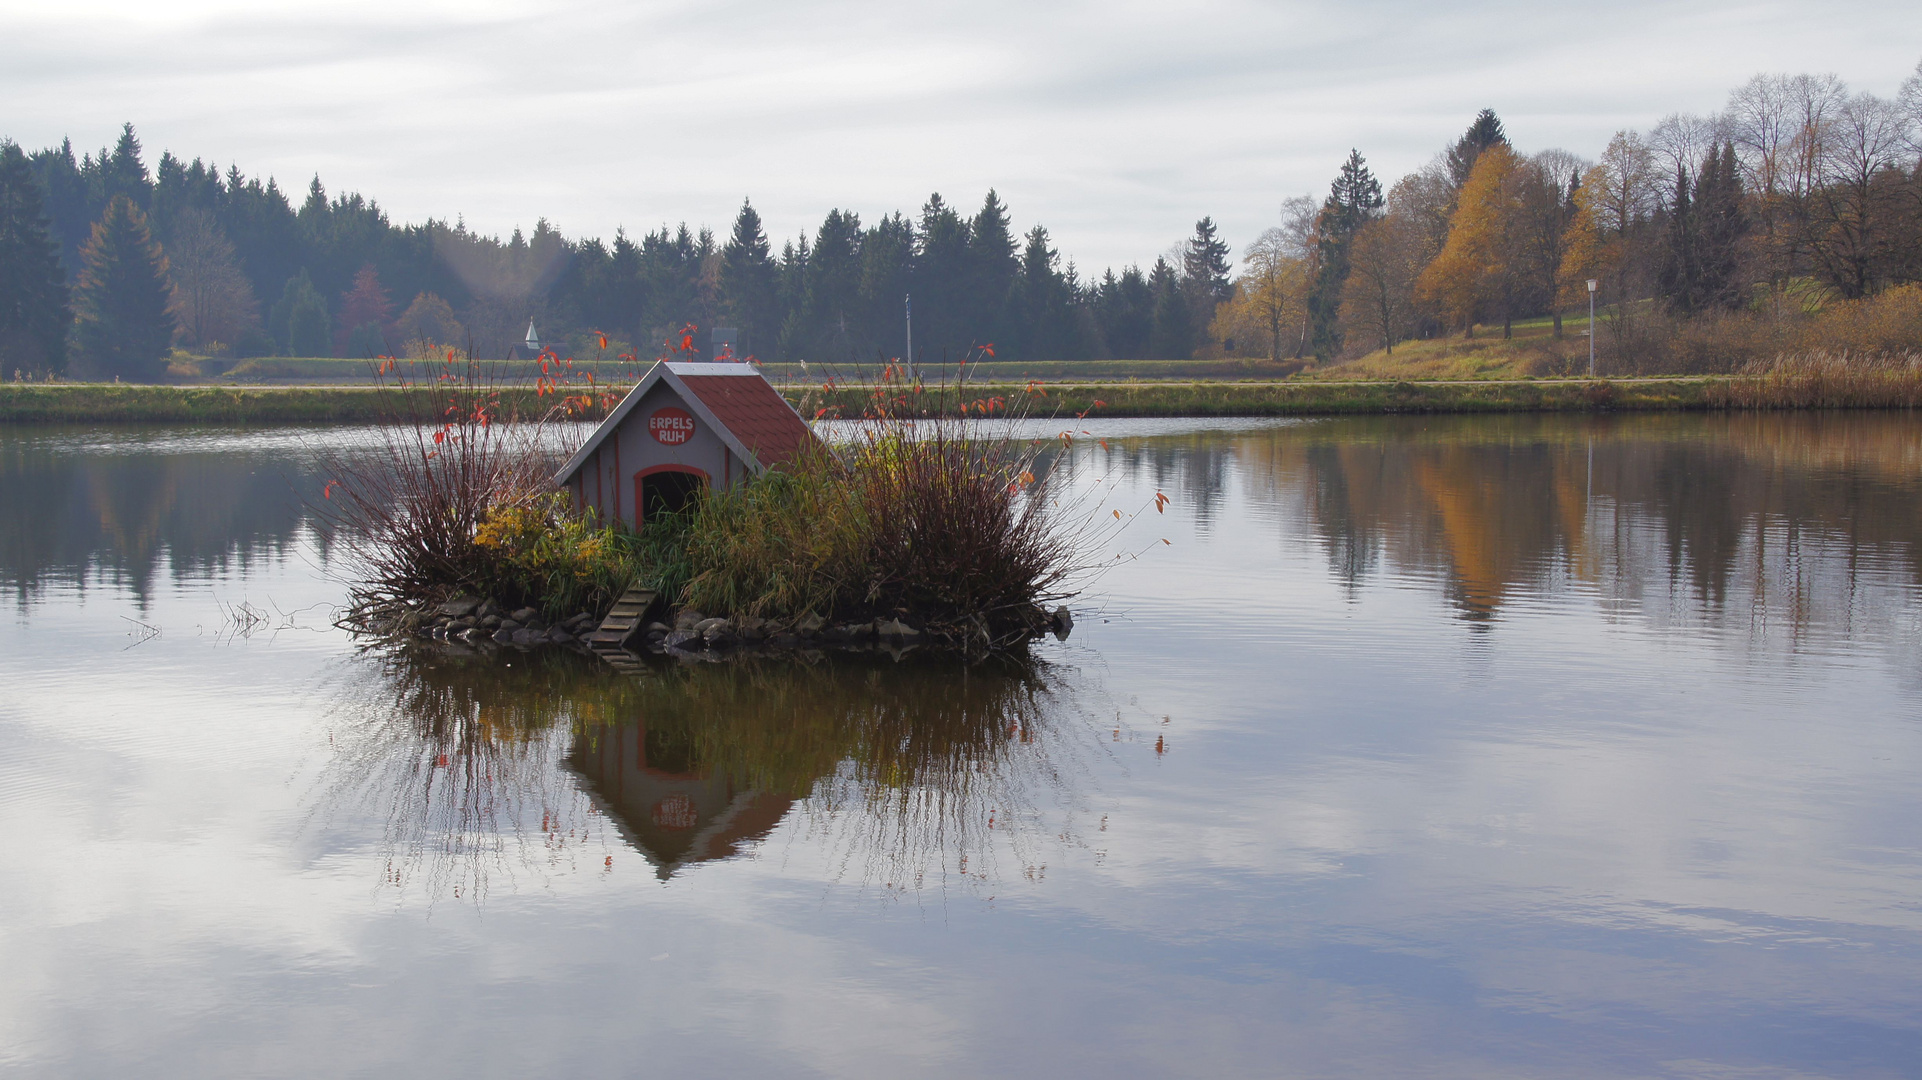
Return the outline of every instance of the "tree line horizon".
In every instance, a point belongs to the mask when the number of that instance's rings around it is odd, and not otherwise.
[[[1523,155],[1490,109],[1432,161],[1386,189],[1353,150],[1323,197],[1286,198],[1278,221],[1235,253],[1208,215],[1187,239],[1153,261],[1084,277],[1039,223],[1020,233],[995,189],[969,214],[933,194],[913,219],[897,210],[865,224],[855,211],[831,209],[817,230],[774,246],[748,198],[725,237],[683,224],[629,237],[567,239],[544,218],[502,240],[438,219],[398,225],[360,192],[330,196],[317,175],[298,207],[277,183],[164,153],[150,172],[130,122],[113,147],[76,157],[71,142],[32,152],[0,142],[0,364],[4,373],[158,378],[170,349],[215,356],[429,356],[453,347],[485,357],[507,356],[531,319],[547,341],[582,360],[648,355],[685,325],[738,327],[744,352],[764,361],[865,362],[905,355],[904,298],[914,296],[916,357],[958,359],[988,345],[1003,360],[1264,358],[1331,361],[1402,343],[1549,316],[1559,338],[1564,311],[1585,310],[1592,279],[1620,334],[1642,312],[1659,321],[1732,315],[1791,319],[1830,299],[1855,300],[1922,280],[1922,62],[1895,99],[1851,92],[1835,75],[1759,75],[1734,91],[1720,114],[1672,114],[1647,133],[1620,130],[1594,160],[1558,148]]]

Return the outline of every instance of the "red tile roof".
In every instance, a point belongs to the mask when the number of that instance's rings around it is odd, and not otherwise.
[[[816,436],[796,412],[764,378],[727,375],[703,375],[681,374],[679,379],[756,457],[763,468],[789,463],[806,447],[816,442]]]

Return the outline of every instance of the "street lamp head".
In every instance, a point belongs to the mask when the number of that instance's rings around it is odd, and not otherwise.
[[[1592,294],[1596,292],[1598,288],[1598,281],[1595,279],[1588,279],[1586,283],[1588,292]]]

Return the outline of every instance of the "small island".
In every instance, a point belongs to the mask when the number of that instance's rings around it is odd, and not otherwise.
[[[1037,637],[1071,631],[1071,582],[1085,568],[1086,531],[1066,526],[1046,487],[1041,443],[991,426],[1010,419],[1005,397],[956,405],[957,388],[923,386],[899,366],[890,367],[839,445],[825,441],[752,363],[663,357],[624,395],[569,384],[565,362],[545,353],[538,362],[556,403],[534,418],[505,410],[477,364],[429,384],[396,377],[385,383],[393,409],[371,452],[333,455],[319,513],[355,565],[351,608],[342,623],[359,633],[399,640],[428,639],[479,648],[590,647],[619,665],[622,652],[716,656],[822,649],[942,649],[976,655],[1021,648]],[[606,415],[585,437],[564,443],[573,415],[586,410]]]

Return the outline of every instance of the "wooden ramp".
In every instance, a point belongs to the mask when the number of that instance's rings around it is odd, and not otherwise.
[[[639,671],[644,667],[639,658],[625,646],[644,625],[659,597],[655,591],[634,586],[627,590],[615,603],[597,629],[582,638],[583,642],[599,656],[618,669],[625,671]]]

